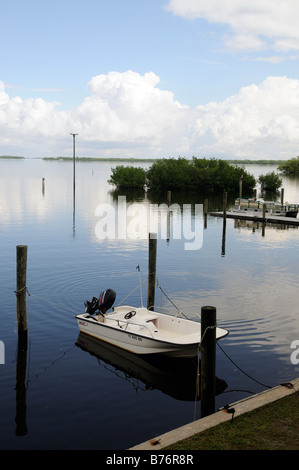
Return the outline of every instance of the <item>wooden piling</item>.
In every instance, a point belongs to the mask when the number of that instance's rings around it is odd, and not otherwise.
[[[241,176],[239,180],[239,197],[241,200],[242,196],[242,186],[243,176]]]
[[[224,192],[223,195],[223,218],[227,219],[226,218],[226,214],[227,202],[227,192]]]
[[[149,309],[154,307],[155,299],[155,293],[156,271],[156,267],[157,245],[157,233],[149,233],[149,248],[148,277],[148,291],[147,308]]]
[[[226,217],[227,199],[227,192],[224,192],[223,195],[223,222],[222,241],[222,249],[221,253],[223,257],[225,254],[226,235]]]
[[[266,203],[263,203],[262,210],[262,217],[264,221],[265,219],[266,211],[266,207],[267,207]]]
[[[215,377],[216,369],[216,308],[211,306],[204,306],[201,310],[201,417],[204,417],[214,413],[215,411],[216,375]]]
[[[17,268],[16,285],[17,309],[17,316],[18,332],[19,342],[25,345],[27,344],[27,321],[26,300],[26,296],[27,290],[26,286],[27,268],[27,257],[28,247],[25,245],[20,245],[16,247]]]
[[[208,211],[208,200],[206,197],[204,200],[204,206],[203,204],[204,208],[204,215],[207,215]]]
[[[262,212],[262,237],[266,236],[265,235],[266,219],[266,210],[267,206],[266,203],[263,203]]]

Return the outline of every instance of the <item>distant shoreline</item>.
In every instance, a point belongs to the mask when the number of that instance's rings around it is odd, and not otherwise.
[[[0,156],[0,159],[25,159],[25,157],[19,156],[10,156],[2,155],[4,156]]]
[[[81,162],[108,162],[131,163],[154,162],[158,160],[163,158],[127,158],[109,158],[101,157],[103,158],[89,157],[76,157],[76,161]],[[231,164],[250,164],[273,165],[279,165],[286,162],[286,160],[252,160],[246,159],[242,160],[238,159],[228,159],[224,160]],[[47,161],[55,161],[72,162],[74,158],[70,157],[62,157],[35,157],[37,159],[41,159]],[[34,157],[12,156],[4,155],[0,157],[0,159],[16,159],[20,160],[29,159],[35,159]]]
[[[155,159],[143,158],[124,158],[126,157],[120,158],[109,158],[101,157],[103,158],[91,157],[76,157],[76,161],[85,162],[106,162],[104,161],[111,162],[153,162],[157,160]],[[52,161],[68,161],[73,162],[73,158],[71,157],[44,157],[43,160]]]

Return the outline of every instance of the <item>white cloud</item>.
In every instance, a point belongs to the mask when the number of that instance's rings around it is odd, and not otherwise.
[[[225,38],[226,44],[231,48],[235,50],[259,50],[267,48],[272,48],[278,51],[299,50],[299,36],[298,23],[299,19],[298,0],[250,0],[248,3],[243,0],[169,0],[166,9],[176,15],[189,19],[201,18],[211,23],[217,23],[229,26],[231,34]]]
[[[31,156],[40,155],[71,155],[72,143],[70,132],[79,133],[76,142],[77,154],[81,156],[146,156],[150,157],[187,156],[227,157],[268,158],[289,158],[298,154],[299,138],[299,80],[282,77],[269,77],[261,83],[242,88],[238,93],[221,102],[212,102],[192,108],[183,105],[176,101],[172,92],[159,89],[159,77],[151,72],[141,75],[131,70],[123,73],[113,72],[93,77],[88,84],[89,93],[80,106],[68,111],[60,110],[56,102],[48,102],[40,98],[23,100],[19,97],[11,97],[0,86],[0,154],[8,153]]]
[[[10,135],[14,138],[24,136],[30,133],[31,137],[40,136],[56,136],[62,133],[61,125],[65,122],[66,113],[56,110],[56,102],[48,102],[40,98],[23,100],[19,97],[10,98],[5,92],[0,94],[0,127],[2,135],[5,134],[8,138]]]
[[[299,56],[297,55],[285,56],[278,55],[274,55],[274,56],[257,57],[253,59],[252,60],[260,62],[267,62],[275,64],[278,64],[285,61],[292,60],[292,61],[297,60],[299,59]]]
[[[151,72],[141,75],[131,70],[124,73],[111,72],[106,75],[99,75],[93,78],[88,84],[88,88],[91,94],[76,111],[74,116],[77,123],[78,132],[83,135],[85,139],[97,142],[114,142],[139,145],[146,145],[154,151],[159,151],[163,142],[167,141],[180,126],[184,127],[189,108],[176,101],[172,92],[160,90],[157,86],[160,80],[158,76]]]
[[[299,136],[299,81],[285,77],[269,77],[259,85],[253,85],[242,88],[238,94],[227,99],[221,103],[211,103],[197,108],[198,116],[194,125],[194,140],[200,143],[200,137],[207,142],[203,146],[207,151],[227,154],[230,151],[232,156],[246,156],[250,158],[289,158],[298,150]]]

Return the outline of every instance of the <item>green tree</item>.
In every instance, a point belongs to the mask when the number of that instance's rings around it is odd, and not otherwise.
[[[150,189],[161,189],[194,190],[209,193],[217,193],[224,191],[235,193],[239,190],[239,181],[242,176],[243,180],[243,187],[244,191],[252,191],[256,182],[254,177],[246,172],[243,168],[234,166],[223,160],[209,159],[200,159],[193,157],[192,161],[185,158],[159,160],[151,165],[147,173],[147,183]]]
[[[110,179],[107,181],[118,189],[143,189],[145,185],[146,181],[146,170],[140,167],[129,166],[119,165],[112,169],[112,173]]]
[[[261,185],[262,192],[263,191],[267,191],[274,192],[278,190],[281,186],[282,184],[282,180],[274,171],[268,173],[264,175],[260,175],[258,179],[258,181]]]
[[[239,190],[239,183],[241,177],[243,181],[243,192],[251,192],[256,183],[255,178],[251,175],[243,168],[229,164],[227,161],[219,159],[201,159],[193,158],[193,166],[195,170],[195,175],[197,183],[197,187],[203,190],[207,193],[220,193],[221,191],[225,191],[233,193],[237,193]]]
[[[119,189],[134,189],[141,188],[146,184],[150,190],[177,190],[200,191],[205,194],[218,193],[225,191],[235,194],[239,191],[239,183],[241,176],[243,181],[243,192],[251,192],[256,183],[255,178],[247,172],[241,167],[237,167],[230,164],[226,160],[208,159],[200,159],[193,157],[192,159],[180,158],[161,159],[154,162],[147,171],[141,168],[118,166],[112,170],[112,174],[108,182],[114,185]]]
[[[150,189],[163,189],[172,190],[176,189],[180,190],[193,187],[193,180],[192,169],[188,160],[184,158],[180,158],[176,159],[172,158],[170,159],[160,159],[153,163],[147,172],[147,184]]]
[[[295,157],[297,158],[293,158],[285,162],[278,166],[278,170],[287,175],[290,174],[298,174],[299,172],[299,156]]]

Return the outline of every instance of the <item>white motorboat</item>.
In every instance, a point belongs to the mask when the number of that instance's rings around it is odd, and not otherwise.
[[[175,357],[193,357],[197,355],[200,347],[201,337],[201,325],[199,322],[173,316],[149,310],[144,307],[135,307],[127,305],[115,307],[111,312],[106,313],[107,307],[101,305],[101,294],[99,304],[100,314],[94,314],[94,309],[90,307],[90,301],[88,304],[86,313],[76,315],[77,320],[80,331],[91,336],[136,354],[160,354]],[[228,334],[227,330],[216,327],[216,340],[224,337]],[[95,304],[97,299],[94,298]]]

